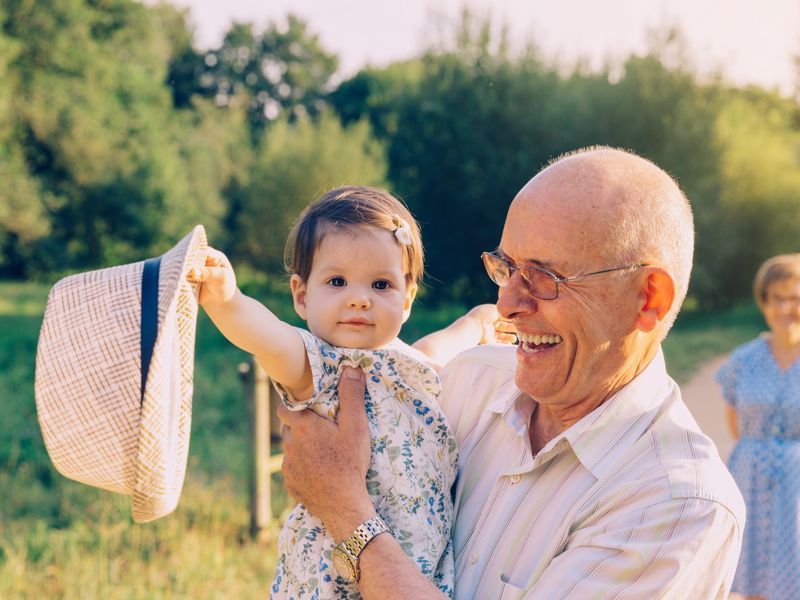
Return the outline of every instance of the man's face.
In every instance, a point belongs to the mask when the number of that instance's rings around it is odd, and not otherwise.
[[[586,407],[592,408],[630,378],[631,358],[637,354],[635,331],[638,296],[637,287],[638,275],[634,273],[604,274],[560,285],[558,298],[554,300],[538,300],[526,290],[518,274],[514,275],[507,286],[499,290],[498,311],[513,322],[521,338],[517,353],[516,383],[521,390],[543,404],[569,411],[572,406],[579,417]],[[509,210],[499,249],[517,264],[532,264],[546,268],[563,277],[573,276],[623,265],[606,263],[616,261],[604,251],[604,233],[614,215],[605,210],[599,210],[589,202],[576,201],[572,191],[559,191],[558,186],[544,185],[534,180],[517,197]],[[540,343],[523,341],[540,335]],[[543,343],[542,336],[557,343]]]

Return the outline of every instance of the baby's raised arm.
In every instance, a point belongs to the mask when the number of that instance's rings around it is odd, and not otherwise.
[[[239,348],[254,355],[257,361],[273,380],[281,384],[298,400],[310,397],[312,389],[311,370],[301,336],[294,328],[276,317],[269,309],[256,300],[245,295],[238,289],[233,269],[227,258],[222,252],[209,247],[205,266],[192,270],[188,279],[201,283],[199,301],[211,319],[226,338]]]

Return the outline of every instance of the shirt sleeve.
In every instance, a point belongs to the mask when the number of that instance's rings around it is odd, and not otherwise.
[[[639,599],[643,598],[706,599],[727,598],[737,563],[741,545],[740,525],[734,515],[718,502],[699,498],[677,498],[649,506],[625,508],[602,517],[591,526],[576,530],[564,551],[553,559],[536,583],[523,597],[532,600],[547,600],[573,598],[596,598]]]

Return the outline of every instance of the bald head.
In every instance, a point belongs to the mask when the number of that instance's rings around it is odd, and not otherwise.
[[[592,244],[598,254],[598,265],[609,267],[643,264],[661,266],[674,278],[675,302],[664,322],[663,335],[672,325],[687,292],[692,263],[694,240],[693,218],[688,201],[674,180],[665,172],[650,161],[625,151],[604,147],[581,150],[562,156],[543,170],[527,184],[515,199],[515,203],[552,203],[549,207],[564,219],[570,219],[576,244]]]

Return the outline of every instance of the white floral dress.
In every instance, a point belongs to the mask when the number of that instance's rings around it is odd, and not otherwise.
[[[318,414],[335,421],[338,416],[337,388],[342,366],[356,366],[364,369],[366,376],[366,410],[370,428],[372,457],[365,483],[378,513],[388,523],[401,547],[422,572],[450,597],[453,593],[454,559],[451,535],[453,516],[452,487],[456,476],[457,460],[456,442],[439,406],[440,382],[435,372],[420,360],[424,356],[398,340],[379,350],[364,350],[335,347],[299,328],[310,362],[315,389],[311,398],[303,402],[290,402],[285,390],[279,390],[287,406],[294,410],[309,408]],[[281,530],[278,541],[279,556],[270,596],[276,599],[360,599],[356,584],[347,584],[336,573],[330,556],[335,543],[327,533],[322,522],[299,503],[294,509]]]

